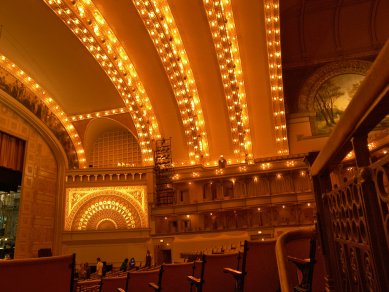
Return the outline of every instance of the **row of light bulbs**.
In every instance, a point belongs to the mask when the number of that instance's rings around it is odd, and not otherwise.
[[[261,163],[258,167],[262,170],[268,170],[272,168],[273,164],[269,162],[265,163]],[[186,179],[189,177],[186,175],[184,175],[177,173],[171,177],[174,180]],[[296,166],[297,161],[293,160],[288,160],[284,163],[286,167],[292,167]],[[240,165],[237,169],[241,172],[246,172],[249,170],[248,166],[244,165]],[[191,177],[196,178],[201,177],[201,172],[192,172]],[[216,175],[220,175],[224,174],[224,170],[222,169],[216,169],[215,172]],[[301,172],[300,170],[300,176],[303,176],[302,177],[306,175],[306,172],[302,170]],[[277,177],[279,178],[283,175],[281,174],[277,174]],[[254,176],[254,181],[257,181],[258,177]],[[252,168],[249,169],[252,170]]]
[[[176,98],[183,123],[189,149],[189,158],[191,164],[200,163],[202,157],[206,158],[209,157],[207,137],[204,124],[204,120],[200,100],[193,75],[185,49],[168,4],[165,0],[155,1],[145,1],[133,0],[135,6],[149,34],[160,57]]]
[[[118,90],[128,108],[137,129],[145,164],[152,164],[153,160],[150,140],[160,138],[158,125],[149,100],[133,66],[124,50],[100,13],[90,0],[71,1],[71,6],[60,0],[44,0],[49,6],[67,25],[84,44],[103,68]],[[184,125],[188,125],[185,131],[188,136],[188,144],[192,146],[190,152],[190,163],[195,164],[203,156],[208,157],[208,145],[200,102],[188,60],[168,5],[164,0],[159,8],[156,1],[134,1],[152,37],[157,50],[160,54],[174,89],[183,119]],[[203,0],[209,21],[223,79],[232,128],[233,140],[235,147],[234,152],[237,156],[241,156],[237,162],[245,162],[253,160],[252,147],[242,73],[232,13],[230,0],[216,1]],[[275,122],[276,140],[279,154],[288,154],[288,147],[283,97],[278,4],[278,0],[270,0],[265,5],[265,10],[271,84]],[[163,17],[158,18],[158,13],[162,13]],[[94,113],[98,115],[103,113]]]
[[[92,216],[104,210],[111,210],[121,215],[121,216],[125,221],[128,228],[135,228],[135,222],[131,212],[127,207],[120,203],[113,201],[107,201],[101,202],[101,201],[88,207],[82,215],[78,224],[78,230],[85,230]],[[106,218],[102,220],[108,220],[112,222],[113,220],[111,215],[111,218]],[[115,221],[114,223],[115,227],[117,225]]]
[[[265,24],[267,44],[269,67],[271,90],[272,101],[274,117],[274,126],[276,141],[277,153],[280,155],[289,155],[289,148],[287,138],[287,134],[285,112],[283,92],[281,51],[280,38],[281,40],[280,32],[279,9],[279,0],[269,0],[264,3],[265,7]]]
[[[109,110],[94,112],[86,114],[82,114],[70,116],[68,117],[73,121],[77,121],[91,119],[95,118],[104,117],[120,114],[128,112],[127,108],[118,108]]]
[[[130,113],[137,131],[144,164],[150,166],[153,162],[153,158],[151,144],[151,139],[159,139],[160,137],[158,124],[149,99],[134,67],[125,51],[99,11],[90,0],[82,0],[78,1],[72,0],[70,4],[62,0],[45,0],[46,3],[79,39],[97,61],[115,86],[127,107],[129,113]]]
[[[231,3],[230,0],[215,0],[217,1],[204,0],[203,4],[206,12],[214,44],[223,84],[230,121],[234,148],[234,153],[237,158],[237,162],[241,163],[252,162],[253,157],[251,137],[249,123],[243,78],[238,45],[235,29]]]
[[[29,76],[21,69],[15,64],[4,56],[5,55],[0,55],[0,66],[6,70],[35,94],[39,98],[44,102],[49,109],[58,119],[62,124],[66,130],[74,146],[77,153],[78,160],[78,164],[80,168],[86,168],[86,163],[85,152],[82,145],[81,140],[79,136],[70,119],[62,109],[55,101],[52,97],[50,97],[40,84],[39,84]]]

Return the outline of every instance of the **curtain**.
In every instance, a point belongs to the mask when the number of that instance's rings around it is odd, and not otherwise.
[[[4,167],[10,169],[18,171],[23,171],[23,165],[25,149],[25,141],[22,140],[2,132],[0,132],[0,167]]]

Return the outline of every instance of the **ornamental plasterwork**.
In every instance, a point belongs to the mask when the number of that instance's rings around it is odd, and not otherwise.
[[[330,63],[320,68],[313,73],[305,82],[300,92],[299,97],[298,106],[299,112],[313,112],[313,103],[317,92],[320,88],[325,82],[333,77],[344,74],[357,74],[365,76],[367,72],[371,65],[371,62],[358,60],[348,60],[350,61],[336,62]]]
[[[107,221],[112,221],[116,229],[148,228],[148,216],[146,190],[146,186],[122,186],[120,187],[104,187],[82,188],[66,188],[66,195],[65,220],[65,230],[96,230],[103,220]]]

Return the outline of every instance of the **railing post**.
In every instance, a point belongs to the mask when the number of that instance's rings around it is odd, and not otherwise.
[[[372,168],[370,168],[370,155],[368,145],[367,135],[360,135],[352,138],[352,143],[355,155],[355,159],[358,169],[360,172],[362,196],[364,202],[368,232],[369,243],[372,255],[373,263],[368,263],[364,266],[366,278],[365,281],[370,282],[376,282],[381,291],[389,291],[389,270],[388,266],[389,260],[389,252],[385,234],[385,223],[379,215],[380,204],[379,203],[374,181]],[[374,276],[374,269],[378,279],[371,278]]]
[[[312,177],[317,211],[317,226],[319,233],[322,252],[324,259],[326,273],[325,278],[325,288],[327,292],[334,291],[342,291],[336,284],[341,282],[339,280],[334,278],[339,276],[337,260],[334,243],[329,210],[325,200],[324,195],[331,190],[332,186],[331,185],[330,177],[328,171],[324,174],[319,175]]]

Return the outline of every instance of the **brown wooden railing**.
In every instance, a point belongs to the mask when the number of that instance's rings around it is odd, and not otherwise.
[[[316,158],[312,155],[310,161],[314,161],[311,170],[313,180],[318,216],[318,226],[326,267],[326,291],[389,291],[389,178],[389,157],[386,153],[380,156],[376,156],[373,150],[369,150],[368,141],[368,135],[389,113],[389,40],[378,56],[325,146]],[[353,176],[346,175],[344,164],[353,168]],[[345,160],[346,154],[353,150],[353,158]]]

